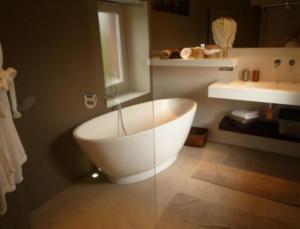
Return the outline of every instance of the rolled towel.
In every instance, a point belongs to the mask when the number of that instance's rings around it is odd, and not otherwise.
[[[194,47],[190,48],[185,48],[181,50],[180,55],[182,59],[199,59],[204,58],[204,52],[203,48],[197,47]]]
[[[195,59],[199,59],[204,58],[204,48],[197,47],[193,47],[195,48],[192,48],[193,54],[193,56]]]
[[[255,110],[254,111],[246,110],[235,110],[231,112],[232,115],[246,120],[255,119],[259,118],[259,111]]]
[[[169,59],[171,55],[172,51],[173,50],[167,49],[163,50],[160,52],[160,58],[163,59]]]
[[[192,48],[183,48],[180,53],[181,58],[187,60],[192,58],[192,54],[193,54]]]
[[[162,50],[160,53],[160,58],[163,59],[179,59],[181,58],[180,54],[180,50],[178,49],[170,50],[172,49],[164,49],[166,50]]]
[[[171,54],[170,59],[181,59],[180,52],[182,51],[178,49],[174,49],[176,50],[172,50]]]

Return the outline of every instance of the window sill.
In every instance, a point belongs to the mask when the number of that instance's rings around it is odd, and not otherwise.
[[[109,108],[114,106],[118,104],[119,103],[123,103],[136,98],[140,97],[144,95],[149,94],[149,92],[145,92],[131,91],[132,92],[128,92],[121,95],[116,99],[108,99],[107,102],[107,107]]]

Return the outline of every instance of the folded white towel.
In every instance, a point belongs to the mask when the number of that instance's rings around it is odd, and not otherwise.
[[[235,110],[231,112],[231,114],[237,117],[242,118],[247,120],[259,118],[259,111],[255,110],[252,111],[248,110]]]

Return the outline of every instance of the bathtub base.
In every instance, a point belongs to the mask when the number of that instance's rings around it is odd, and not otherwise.
[[[159,165],[155,168],[142,172],[137,174],[125,177],[117,178],[109,177],[110,181],[115,184],[129,184],[138,182],[144,180],[153,176],[161,172],[166,169],[170,166],[177,160],[178,154],[176,154],[176,155],[165,162]]]

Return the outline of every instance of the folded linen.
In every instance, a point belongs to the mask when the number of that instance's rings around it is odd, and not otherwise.
[[[259,118],[259,111],[257,110],[235,110],[231,112],[232,115],[246,120],[252,119],[256,119]]]
[[[236,122],[240,123],[241,125],[245,125],[249,124],[254,123],[258,120],[258,118],[248,119],[241,118],[237,116],[235,116],[231,114],[228,116],[230,119],[230,120],[234,120]]]

